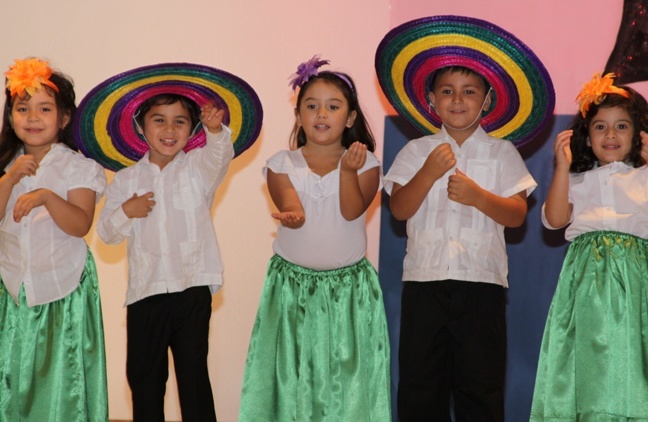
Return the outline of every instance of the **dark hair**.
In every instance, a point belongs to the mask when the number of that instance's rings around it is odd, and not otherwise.
[[[59,121],[67,114],[69,117],[69,123],[64,127],[59,129],[58,136],[58,141],[64,144],[74,151],[78,151],[77,147],[72,134],[72,121],[77,108],[75,102],[75,94],[72,80],[67,76],[55,70],[49,79],[58,88],[58,92],[46,85],[42,85],[47,92],[54,97]],[[5,174],[5,168],[13,159],[22,147],[23,143],[16,134],[11,123],[11,119],[12,107],[16,96],[12,97],[9,90],[5,88],[5,105],[3,115],[2,129],[0,132],[0,176]],[[29,94],[25,93],[23,98],[29,98]]]
[[[599,104],[592,103],[584,118],[580,112],[573,118],[568,128],[573,130],[570,146],[572,154],[572,163],[570,167],[570,172],[579,173],[592,169],[598,161],[591,147],[587,145],[589,134],[589,125],[600,109],[604,108],[619,107],[627,112],[632,121],[634,131],[632,139],[631,150],[625,162],[635,168],[645,165],[640,153],[642,147],[640,131],[648,129],[648,104],[642,96],[630,87],[624,86],[618,86],[630,94],[629,99],[619,94],[607,94],[606,98]]]
[[[348,104],[349,112],[356,111],[356,117],[351,128],[346,127],[342,135],[342,145],[346,150],[356,141],[366,145],[368,150],[372,152],[375,150],[375,141],[373,135],[358,101],[356,87],[352,79],[349,75],[343,73],[326,71],[322,71],[317,75],[312,77],[305,83],[301,87],[297,98],[295,110],[298,112],[304,95],[312,84],[316,81],[320,80],[334,85],[341,91]],[[290,146],[292,150],[306,145],[306,136],[303,129],[296,121],[290,136]]]
[[[430,92],[434,92],[439,79],[444,75],[448,73],[456,73],[458,72],[466,76],[470,75],[474,75],[478,77],[483,83],[484,87],[484,92],[488,92],[491,86],[485,77],[481,74],[467,67],[463,66],[455,65],[440,68],[435,71],[428,76],[428,81],[426,85],[427,92],[426,93],[426,99]]]
[[[200,108],[196,102],[182,95],[165,93],[156,95],[144,101],[138,108],[135,113],[135,119],[142,129],[144,128],[144,117],[152,107],[162,105],[171,105],[180,102],[184,109],[189,113],[191,120],[191,131],[200,123]]]

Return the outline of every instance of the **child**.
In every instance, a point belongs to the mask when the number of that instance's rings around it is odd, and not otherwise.
[[[83,238],[92,225],[96,204],[106,185],[104,170],[97,163],[79,154],[71,134],[70,123],[76,110],[73,84],[66,76],[52,70],[47,62],[32,58],[16,61],[7,73],[6,98],[0,144],[0,307],[0,421],[106,421],[108,417],[106,367],[101,306],[94,260]]]
[[[164,421],[164,397],[168,371],[168,348],[173,354],[183,421],[209,422],[216,419],[207,365],[209,324],[211,313],[211,295],[221,285],[222,265],[210,214],[215,189],[222,182],[234,153],[228,128],[222,125],[224,111],[207,104],[200,108],[191,100],[178,94],[158,94],[144,101],[135,114],[136,127],[151,148],[135,165],[118,171],[106,191],[106,203],[100,214],[97,233],[104,242],[114,245],[128,238],[129,282],[127,297],[127,377],[132,393],[134,421]],[[207,138],[206,146],[185,154],[183,150],[199,120],[203,124]]]
[[[391,195],[390,208],[396,220],[408,220],[408,249],[404,265],[400,346],[399,417],[404,421],[426,418],[449,420],[449,399],[452,391],[455,404],[455,413],[460,420],[503,420],[503,396],[506,342],[505,316],[506,256],[503,233],[504,227],[517,227],[523,223],[527,212],[526,197],[536,186],[513,144],[488,136],[480,125],[481,112],[490,106],[490,87],[481,75],[465,67],[453,66],[437,70],[431,79],[429,96],[430,102],[444,123],[440,133],[412,141],[399,153],[385,178],[386,191]]]
[[[520,41],[511,34],[487,22],[471,18],[451,16],[437,16],[409,22],[394,29],[383,38],[376,55],[376,68],[383,91],[400,114],[430,135],[411,141],[399,152],[385,178],[385,189],[390,195],[390,209],[397,220],[407,220],[407,252],[404,262],[399,354],[398,414],[401,421],[450,420],[452,398],[456,420],[504,421],[504,380],[506,357],[506,293],[508,268],[503,228],[523,225],[527,211],[526,199],[536,186],[515,146],[533,139],[552,112],[554,96],[550,78],[538,58]],[[513,140],[509,142],[496,137],[495,133]]]
[[[631,88],[613,86],[612,73],[601,78],[598,74],[583,89],[579,95],[580,109],[568,129],[557,135],[554,147],[556,162],[554,176],[543,209],[543,223],[549,230],[567,226],[565,236],[571,243],[566,256],[549,313],[543,339],[531,415],[531,420],[602,420],[609,421],[648,420],[648,284],[646,277],[648,265],[648,170],[644,163],[648,153],[642,157],[640,132],[648,127],[648,105],[643,97]]]
[[[316,57],[299,66],[292,88],[300,87],[295,109],[296,122],[291,138],[291,151],[282,151],[270,158],[264,170],[272,200],[279,211],[271,215],[280,221],[266,280],[250,343],[243,384],[239,421],[295,421],[320,420],[343,421],[387,421],[391,419],[389,389],[389,347],[384,306],[376,272],[365,257],[366,247],[365,213],[380,186],[380,164],[372,153],[375,143],[359,104],[355,85],[347,74],[329,71],[318,72],[318,67],[329,63]]]

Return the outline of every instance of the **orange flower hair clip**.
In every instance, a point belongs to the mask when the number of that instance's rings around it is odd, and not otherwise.
[[[21,96],[26,92],[31,96],[36,89],[41,89],[45,84],[58,92],[58,88],[54,83],[49,80],[53,72],[48,63],[37,58],[32,58],[23,60],[15,59],[15,63],[5,74],[7,81],[7,87],[12,97],[16,95]]]
[[[623,89],[613,85],[613,80],[615,76],[613,73],[609,73],[602,77],[600,73],[595,73],[592,80],[586,83],[577,97],[576,100],[579,104],[579,110],[584,118],[592,103],[597,105],[604,101],[608,93],[609,94],[617,94],[629,98],[629,93]]]

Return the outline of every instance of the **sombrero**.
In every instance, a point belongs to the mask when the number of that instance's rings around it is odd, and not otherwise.
[[[225,110],[224,122],[232,131],[232,140],[236,157],[248,149],[258,137],[261,128],[263,112],[259,99],[255,92],[245,81],[225,71],[202,65],[187,63],[164,63],[137,68],[114,76],[96,86],[80,102],[73,124],[73,132],[77,145],[84,155],[94,159],[105,168],[114,171],[132,165],[149,150],[147,143],[139,137],[134,125],[133,116],[142,102],[155,95],[169,93],[182,95],[194,101],[200,106],[211,103]],[[204,131],[200,130],[188,140],[185,151],[204,145],[206,140]]]
[[[555,103],[555,94],[550,76],[538,57],[525,44],[510,33],[487,21],[461,16],[433,16],[410,21],[391,30],[383,39],[377,48],[375,66],[379,82],[387,98],[401,116],[405,118],[424,134],[437,133],[442,123],[438,115],[428,108],[428,77],[437,69],[448,66],[463,66],[471,69],[485,77],[493,88],[495,104],[491,106],[491,111],[483,117],[481,124],[491,136],[512,141],[518,147],[534,138],[552,116]]]

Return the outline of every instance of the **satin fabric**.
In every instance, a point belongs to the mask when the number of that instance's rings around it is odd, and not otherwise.
[[[28,308],[23,286],[16,304],[0,280],[0,422],[104,422],[108,420],[106,366],[101,305],[95,263],[89,250],[79,287],[65,298],[46,304]]]
[[[366,259],[354,265],[337,270],[317,271],[294,265],[275,255],[269,263],[267,276],[251,339],[246,363],[240,409],[239,421],[336,421],[391,421],[389,364],[390,360],[389,345],[384,305],[376,271]]]
[[[531,421],[580,421],[585,422],[648,421],[648,240],[619,232],[598,231],[579,235],[569,247],[550,309],[542,343],[531,415]]]

